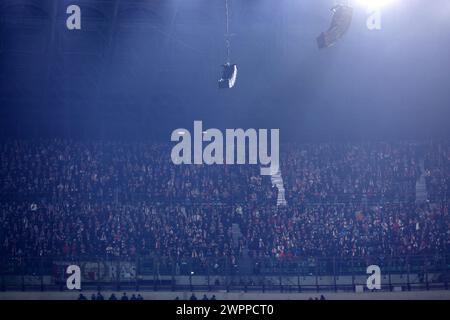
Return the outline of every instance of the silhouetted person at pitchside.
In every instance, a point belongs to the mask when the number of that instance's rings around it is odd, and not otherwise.
[[[210,300],[216,300],[216,296],[214,295],[213,295]]]
[[[137,299],[135,295],[136,294],[132,294],[131,298],[129,299],[134,301],[138,300]]]
[[[190,300],[197,300],[197,298],[193,292],[190,298]]]
[[[141,301],[144,300],[142,296],[139,294],[138,293],[137,300]]]
[[[99,292],[97,294],[97,298],[95,299],[100,300],[104,300],[104,299],[103,295]]]
[[[110,300],[117,300],[117,298],[114,293],[112,293],[109,299]]]
[[[204,301],[208,300],[208,296],[207,298],[206,294],[204,294],[202,300]]]
[[[91,296],[91,300],[96,300],[96,295],[93,293]]]
[[[81,292],[77,300],[87,300],[87,299]]]
[[[129,300],[129,299],[126,293],[124,292],[122,297],[121,298],[122,301],[125,301]]]

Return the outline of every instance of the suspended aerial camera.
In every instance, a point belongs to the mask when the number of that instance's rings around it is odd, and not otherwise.
[[[226,14],[226,29],[225,40],[227,52],[227,62],[222,65],[223,71],[222,69],[222,74],[221,78],[218,83],[220,89],[229,89],[234,87],[236,81],[237,75],[237,64],[230,64],[230,57],[231,45],[229,29],[229,9],[228,0],[225,0]]]
[[[331,25],[327,31],[321,33],[317,40],[318,45],[319,49],[327,48],[333,45],[346,33],[349,28],[351,24],[353,13],[353,8],[345,4],[338,4],[332,8],[333,16],[332,20]]]
[[[236,79],[237,75],[237,65],[235,64],[230,64],[228,61],[227,63],[223,65],[222,76],[220,80],[219,81],[219,88],[232,88],[235,84]]]

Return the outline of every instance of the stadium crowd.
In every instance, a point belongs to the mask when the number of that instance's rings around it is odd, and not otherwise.
[[[239,257],[247,247],[250,256],[286,258],[304,256],[335,256],[408,255],[450,252],[450,219],[448,202],[415,204],[415,184],[421,173],[420,157],[422,148],[415,144],[401,143],[289,145],[282,148],[281,169],[286,189],[287,206],[276,207],[277,189],[270,183],[270,177],[261,177],[257,166],[217,166],[197,165],[175,166],[170,161],[170,149],[166,146],[141,143],[74,142],[56,140],[31,142],[9,141],[2,144],[0,152],[0,256],[5,257],[118,257],[129,258],[152,255],[181,259],[185,258],[212,259],[223,257]],[[448,193],[450,148],[429,146],[424,155],[428,191],[436,198]],[[237,242],[233,240],[232,223],[240,225],[241,235]]]
[[[281,169],[285,172],[284,179],[288,202],[296,204],[305,202],[328,203],[368,200],[369,202],[380,201],[407,201],[414,200],[416,182],[421,172],[417,145],[408,143],[378,143],[352,144],[317,144],[298,146],[286,146],[281,158]]]
[[[289,207],[272,210],[268,208],[254,208],[247,216],[247,236],[250,251],[253,256],[262,257],[272,256],[285,258],[303,256],[328,257],[344,257],[389,256],[406,256],[450,252],[450,218],[448,205],[420,204],[410,203],[388,204],[377,206],[370,206],[351,203],[350,204],[320,205],[297,207]]]
[[[200,203],[223,202],[232,203],[238,201],[244,202],[256,197],[261,201],[276,199],[276,192],[269,183],[263,183],[256,166],[204,166],[200,165],[176,166],[171,163],[169,146],[139,143],[102,143],[91,142],[85,143],[54,140],[33,142],[13,141],[4,143],[1,148],[0,159],[0,174],[2,178],[0,186],[0,194],[9,199],[33,197],[39,196],[52,199],[99,199],[111,201],[131,202],[140,199],[169,202],[185,202]]]

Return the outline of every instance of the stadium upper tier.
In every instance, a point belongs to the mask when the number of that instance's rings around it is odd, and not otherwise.
[[[83,199],[118,199],[122,202],[136,199],[197,203],[246,203],[250,201],[262,203],[276,203],[276,191],[268,177],[261,177],[258,173],[258,166],[246,165],[174,165],[170,159],[170,146],[140,143],[98,142],[85,143],[54,140],[50,141],[11,141],[2,143],[0,157],[0,194],[7,199],[32,199],[34,195],[45,199],[68,197]],[[449,198],[450,144],[442,145],[403,143],[369,143],[365,144],[337,144],[285,145],[281,147],[281,172],[285,186],[287,200],[289,204],[361,201],[375,202],[382,201],[414,201],[416,192],[416,183],[422,172],[426,176],[429,199],[440,200]]]

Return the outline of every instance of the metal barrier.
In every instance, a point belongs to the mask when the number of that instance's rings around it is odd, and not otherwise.
[[[330,257],[302,257],[278,259],[272,258],[261,259],[224,257],[218,258],[197,258],[173,259],[166,257],[136,257],[127,259],[120,257],[86,257],[74,259],[49,258],[45,257],[33,258],[1,258],[0,269],[1,282],[0,289],[4,291],[11,290],[33,291],[40,290],[66,290],[66,268],[70,265],[78,265],[81,270],[82,289],[99,290],[166,290],[178,291],[182,290],[199,291],[262,291],[296,292],[311,291],[354,291],[359,286],[365,287],[368,275],[365,271],[369,265],[378,265],[381,270],[382,290],[392,291],[397,290],[409,291],[414,290],[448,290],[450,277],[450,255],[429,255],[425,256],[381,257],[352,257],[348,258]]]

